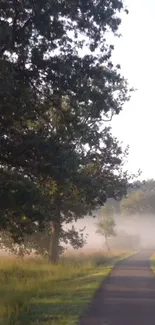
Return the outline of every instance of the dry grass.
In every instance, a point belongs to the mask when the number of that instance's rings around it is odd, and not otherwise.
[[[115,263],[119,260],[131,254],[132,253],[121,252],[109,253],[103,254],[99,252],[94,253],[90,252],[84,252],[77,255],[70,252],[63,257],[59,265],[53,266],[42,260],[33,260],[33,259],[22,261],[12,258],[13,259],[5,258],[0,261],[0,324],[3,325],[50,325],[73,325],[77,323],[78,318],[92,297],[97,288],[109,273]]]

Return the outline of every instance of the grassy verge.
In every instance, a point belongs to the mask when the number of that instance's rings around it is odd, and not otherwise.
[[[154,274],[155,272],[155,253],[151,256],[150,261],[150,266]]]
[[[6,260],[0,261],[0,325],[7,325],[71,325],[75,325],[80,315],[91,299],[95,291],[100,285],[104,278],[108,275],[115,263],[121,259],[128,257],[132,253],[117,253],[113,255],[109,254],[105,255],[99,253],[87,256],[86,255],[65,257],[58,266],[52,266],[44,261],[36,260],[28,260],[23,262],[18,260]]]

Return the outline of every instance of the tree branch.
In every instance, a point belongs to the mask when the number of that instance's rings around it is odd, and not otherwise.
[[[19,12],[17,0],[13,0],[13,3],[15,14],[13,21],[12,30],[12,48],[14,51],[15,43],[16,33],[17,21],[20,11]]]

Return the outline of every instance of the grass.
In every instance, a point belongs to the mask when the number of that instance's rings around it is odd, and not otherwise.
[[[58,266],[53,266],[46,262],[41,260],[27,260],[23,261],[6,259],[0,261],[0,325],[68,325],[74,325],[92,297],[97,288],[99,287],[103,280],[109,273],[116,262],[123,258],[128,257],[131,253],[118,252],[113,255],[109,254],[104,255],[100,253],[76,256],[71,255],[63,258]]]
[[[155,272],[155,253],[151,256],[150,261],[150,266],[154,274]]]

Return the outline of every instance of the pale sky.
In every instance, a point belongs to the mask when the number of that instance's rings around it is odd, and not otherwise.
[[[130,148],[129,162],[127,167],[133,172],[140,168],[143,171],[142,178],[155,178],[155,106],[155,102],[154,98],[155,94],[155,83],[154,79],[155,75],[155,38],[154,34],[155,30],[155,0],[126,0],[127,5],[130,12],[129,15],[124,15],[120,31],[123,36],[119,39],[115,39],[114,61],[121,64],[122,70],[122,74],[129,80],[130,85],[138,89],[135,93],[132,94],[132,98],[129,103],[125,104],[122,113],[113,119],[112,123],[113,133],[125,144],[129,144]]]

